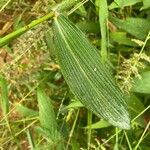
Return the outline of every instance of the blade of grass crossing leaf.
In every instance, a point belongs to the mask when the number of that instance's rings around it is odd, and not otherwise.
[[[99,20],[100,24],[101,36],[101,55],[104,60],[106,60],[107,56],[107,27],[108,15],[108,11],[107,0],[99,0]]]
[[[81,102],[88,108],[97,115],[106,119],[112,124],[121,128],[125,128],[125,129],[129,128],[129,117],[126,108],[125,98],[121,91],[115,83],[112,78],[111,74],[107,68],[101,61],[98,54],[97,50],[91,45],[83,33],[73,24],[65,17],[62,14],[55,19],[53,27],[54,27],[54,43],[56,47],[57,57],[63,74],[65,79],[69,86],[72,91]]]

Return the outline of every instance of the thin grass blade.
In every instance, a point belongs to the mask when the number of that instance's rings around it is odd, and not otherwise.
[[[27,134],[27,138],[29,142],[30,148],[31,150],[35,150],[35,146],[32,134],[29,128],[26,133]]]
[[[107,41],[108,43],[107,36],[107,29],[108,15],[108,11],[107,0],[99,0],[99,20],[100,24],[101,36],[101,55],[104,60],[108,59],[107,58]]]

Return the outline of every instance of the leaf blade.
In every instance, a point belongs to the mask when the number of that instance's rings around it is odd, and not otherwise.
[[[127,18],[124,20],[123,20],[110,16],[110,21],[116,26],[120,29],[122,29],[134,36],[139,39],[144,40],[147,36],[148,33],[150,29],[150,21],[142,18],[135,18],[131,17]],[[140,31],[142,32],[139,32]]]
[[[53,107],[49,98],[46,94],[43,89],[39,87],[37,90],[37,97],[39,109],[39,117],[40,123],[43,129],[47,134],[48,136],[49,134],[50,139],[54,141],[55,142],[57,142],[60,138],[60,134],[57,129],[57,123],[54,110],[53,111]]]
[[[141,75],[141,79],[137,78],[134,79],[134,84],[132,90],[134,92],[148,94],[150,94],[150,71],[145,71],[147,72],[143,72]]]
[[[142,1],[143,0],[113,0],[115,1],[111,3],[109,7],[109,9],[120,8],[126,7],[127,6],[131,6]]]
[[[57,55],[58,60],[62,70],[63,75],[71,90],[84,105],[98,116],[106,119],[112,124],[121,128],[128,129],[130,128],[129,121],[128,113],[126,109],[125,99],[120,89],[116,85],[113,80],[109,71],[104,64],[100,61],[99,56],[97,51],[89,42],[81,31],[75,26],[66,18],[61,15],[56,18],[55,19],[53,27],[54,29],[54,42],[56,47]]]

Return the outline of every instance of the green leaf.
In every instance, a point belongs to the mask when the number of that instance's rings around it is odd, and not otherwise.
[[[83,5],[79,7],[78,10],[78,14],[84,17],[88,16],[87,15],[87,12],[84,6],[85,5]]]
[[[48,133],[51,138],[51,139],[55,141],[59,139],[60,138],[59,136],[59,132],[57,130],[57,124],[54,110],[53,109],[53,105],[52,107],[51,101],[44,91],[40,88],[38,88],[37,93],[38,102],[39,108],[39,117],[42,128]]]
[[[139,18],[127,18],[124,20],[119,19],[111,16],[110,19],[110,20],[113,24],[119,28],[124,30],[134,36],[139,39],[145,40],[145,37],[146,39],[148,33],[150,30],[150,21],[145,19]]]
[[[106,62],[104,65],[100,59],[100,58],[96,48],[92,46],[83,33],[72,23],[68,19],[62,15],[55,18],[53,26],[54,30],[54,43],[56,47],[57,56],[63,75],[71,90],[75,95],[87,108],[93,112],[98,116],[103,118],[107,120],[112,124],[121,128],[128,129],[130,128],[130,121],[126,107],[126,102],[125,104],[126,99],[121,91],[114,81],[111,74],[109,69],[106,66]]]
[[[15,18],[13,22],[13,29],[16,30],[17,30],[22,27],[26,25],[25,24],[23,20],[22,21],[23,14],[22,12],[22,14]]]
[[[51,138],[51,136],[48,130],[40,126],[36,126],[35,128],[35,132],[41,135],[45,138],[47,139],[52,143],[54,142],[50,140]]]
[[[137,78],[135,78],[134,83],[132,90],[134,92],[141,93],[150,94],[150,71],[148,71],[141,74],[141,79]]]
[[[36,149],[40,150],[44,149],[44,147],[45,145],[47,150],[48,149],[56,150],[54,149],[59,150],[64,150],[64,145],[62,139],[61,140],[58,136],[58,134],[57,130],[52,129],[50,134],[49,132],[50,131],[46,129],[39,126],[38,126],[36,127],[35,128],[35,132],[41,135],[46,139],[47,139],[48,142],[46,144],[45,142],[40,144],[39,143],[35,146],[36,148]],[[52,138],[53,135],[57,135],[56,136]]]
[[[0,82],[1,94],[0,99],[1,97],[1,106],[3,111],[3,115],[6,115],[9,111],[9,103],[8,92],[8,88],[6,79],[2,76],[0,76]]]
[[[101,53],[102,59],[106,60],[107,56],[107,40],[108,42],[107,37],[107,29],[108,15],[108,11],[107,0],[99,0],[99,19],[101,34]]]
[[[81,30],[86,33],[100,33],[100,27],[98,22],[80,22],[76,24],[80,29]]]
[[[110,36],[111,40],[116,42],[121,45],[121,44],[123,45],[130,46],[134,46],[132,47],[136,46],[137,47],[138,46],[135,42],[131,41],[131,39],[127,37],[127,36],[126,32],[114,32],[110,33]]]
[[[34,117],[35,115],[35,117],[39,115],[38,112],[26,107],[21,104],[17,103],[16,105],[15,103],[16,108],[19,113],[21,113],[22,116],[27,117]]]
[[[97,129],[109,127],[112,125],[110,124],[106,121],[105,120],[101,120],[97,122],[91,125],[92,126],[88,126],[85,128]]]
[[[68,109],[73,108],[75,108],[84,107],[84,106],[80,101],[76,100],[74,102],[70,103],[67,107]]]
[[[143,104],[140,100],[139,98],[138,100],[138,96],[137,98],[132,92],[130,95],[130,99],[128,99],[128,103],[127,101],[130,114],[132,120],[133,119],[141,113],[145,108]],[[145,124],[144,121],[145,123],[144,118],[142,115],[138,117],[134,122],[138,123],[140,126],[144,127]]]
[[[110,4],[109,9],[120,8],[122,8],[126,6],[131,6],[139,2],[142,2],[142,0],[113,0],[115,1]]]
[[[142,9],[146,9],[150,7],[150,0],[143,0],[143,5]]]

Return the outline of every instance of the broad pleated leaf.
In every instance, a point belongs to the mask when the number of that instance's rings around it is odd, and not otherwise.
[[[127,109],[126,109],[125,97],[112,78],[111,73],[107,69],[106,65],[101,62],[97,49],[93,47],[82,32],[72,23],[68,19],[62,15],[60,15],[54,19],[54,25],[53,23],[54,33],[54,43],[56,47],[56,51],[58,59],[60,65],[65,79],[71,90],[75,95],[87,108],[93,112],[98,116],[103,118],[107,120],[112,124],[121,128],[128,129],[130,128],[130,122]]]

